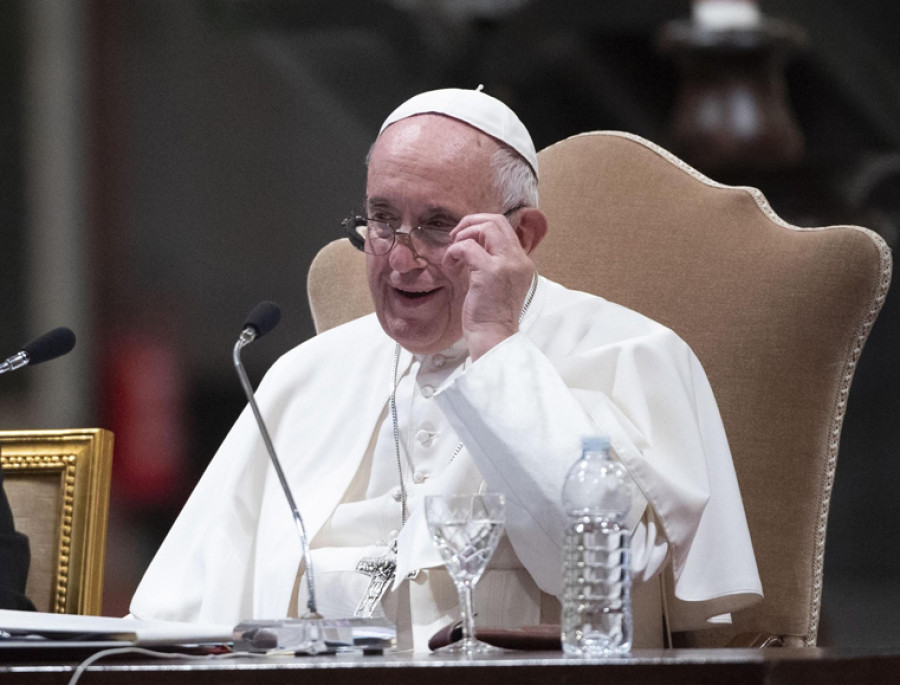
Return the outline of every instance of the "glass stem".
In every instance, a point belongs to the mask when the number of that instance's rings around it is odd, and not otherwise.
[[[473,591],[472,587],[465,583],[460,583],[459,588],[461,619],[462,617],[462,639],[463,643],[470,641],[475,639],[475,617],[473,603]]]

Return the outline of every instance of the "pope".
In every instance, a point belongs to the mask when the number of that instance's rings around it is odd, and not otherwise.
[[[510,627],[559,622],[565,513],[561,505],[562,482],[584,435],[605,434],[637,487],[631,513],[636,646],[663,646],[666,630],[695,629],[730,620],[730,613],[759,599],[762,591],[729,449],[713,394],[698,359],[675,333],[646,317],[594,295],[572,291],[539,275],[531,257],[551,227],[538,205],[538,158],[526,127],[507,106],[480,90],[447,89],[417,94],[388,115],[370,151],[364,201],[346,222],[353,242],[363,250],[375,313],[325,332],[287,352],[266,374],[256,396],[310,535],[319,613],[342,618],[361,612],[386,617],[398,626],[398,649],[426,650],[429,636],[459,617],[458,596],[427,530],[422,503],[428,494],[502,492],[506,499],[506,533],[476,591],[475,610],[481,625]],[[133,599],[131,609],[135,617],[227,623],[298,614],[306,604],[305,569],[293,522],[251,413],[246,410],[226,437],[150,566]],[[371,560],[395,554],[389,577],[374,585]]]

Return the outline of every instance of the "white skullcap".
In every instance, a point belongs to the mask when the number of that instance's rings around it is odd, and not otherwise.
[[[453,89],[444,89],[425,92],[412,97],[394,110],[387,118],[379,131],[379,135],[391,124],[411,116],[428,113],[442,114],[466,123],[495,138],[519,153],[530,165],[536,176],[538,175],[538,163],[535,149],[528,130],[513,111],[499,100],[482,92],[480,87],[475,90]]]

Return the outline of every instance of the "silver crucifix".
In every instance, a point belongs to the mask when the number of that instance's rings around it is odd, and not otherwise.
[[[396,570],[396,540],[382,556],[365,556],[356,564],[356,571],[370,577],[365,594],[359,602],[354,612],[354,617],[371,618],[378,604],[394,578]]]

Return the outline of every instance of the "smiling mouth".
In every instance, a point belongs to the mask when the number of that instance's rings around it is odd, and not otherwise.
[[[435,289],[426,291],[408,291],[397,289],[394,290],[401,296],[408,299],[419,299],[435,293],[439,289]]]

